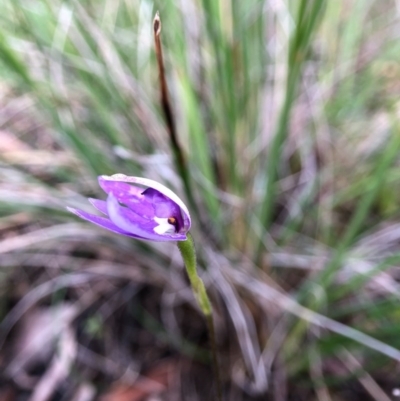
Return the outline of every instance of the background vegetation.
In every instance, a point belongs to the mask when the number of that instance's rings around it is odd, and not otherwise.
[[[67,205],[89,210],[86,196],[103,197],[95,176],[120,172],[155,179],[172,188],[187,201],[193,217],[193,233],[203,269],[202,274],[213,301],[226,400],[393,400],[399,395],[400,327],[399,300],[400,254],[399,194],[400,106],[400,13],[399,2],[363,0],[332,1],[316,0],[96,0],[0,0],[0,398],[6,400],[91,400],[116,401],[155,400],[210,400],[212,392],[206,326],[194,302],[176,246],[169,244],[143,243],[118,236],[78,220],[64,210]],[[156,10],[160,11],[167,78],[180,143],[185,157],[188,180],[185,186],[175,162],[159,99],[158,73],[154,52],[152,21]]]

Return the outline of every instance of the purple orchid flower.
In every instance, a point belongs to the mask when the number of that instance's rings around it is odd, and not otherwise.
[[[164,185],[149,179],[137,177],[132,177],[121,174],[117,174],[110,176],[99,176],[98,180],[101,187],[108,196],[106,201],[95,199],[89,199],[92,205],[107,217],[103,217],[88,213],[84,211],[72,208],[66,208],[81,218],[109,230],[119,234],[143,240],[158,241],[183,241],[187,239],[186,234],[190,228],[191,221],[188,209],[179,197]],[[141,185],[148,188],[143,188],[136,185]]]

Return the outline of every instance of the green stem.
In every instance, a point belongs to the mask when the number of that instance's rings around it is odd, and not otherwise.
[[[209,338],[212,354],[212,360],[217,388],[217,400],[222,401],[222,388],[217,353],[217,347],[215,337],[215,331],[214,327],[212,307],[203,282],[197,272],[197,264],[195,248],[192,236],[188,232],[186,241],[178,241],[178,247],[181,253],[186,269],[193,293],[200,308],[206,318],[209,334]]]

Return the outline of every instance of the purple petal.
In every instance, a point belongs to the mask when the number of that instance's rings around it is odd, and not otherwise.
[[[105,176],[99,176],[98,181],[100,186],[104,191],[107,195],[112,191],[115,197],[122,196],[128,196],[140,197],[143,191],[142,187],[139,187],[122,182],[106,180],[103,177]]]
[[[78,209],[67,207],[67,211],[68,210],[76,215],[81,218],[85,220],[95,224],[110,231],[123,235],[140,239],[144,239],[139,236],[126,232],[121,229],[108,219],[103,217],[91,214]]]
[[[106,184],[115,183],[121,184],[128,183],[137,184],[152,188],[164,195],[173,202],[180,208],[182,215],[183,220],[183,224],[182,231],[188,231],[191,225],[191,221],[189,212],[186,206],[180,198],[172,191],[168,188],[161,184],[155,181],[149,179],[137,177],[131,177],[121,174],[117,174],[110,176],[99,176],[99,182],[103,189],[108,185]]]
[[[104,191],[108,194],[112,192],[119,202],[124,204],[130,208],[133,211],[148,219],[153,219],[155,215],[154,206],[143,195],[144,189],[140,187],[135,186],[126,183],[114,181],[110,181],[104,180],[101,175],[98,179],[99,184]]]
[[[176,217],[177,221],[177,231],[184,227],[184,222],[182,216],[181,210],[177,204],[158,191],[152,188],[148,188],[143,192],[143,196],[153,205],[155,216],[162,218]]]
[[[104,214],[107,215],[107,205],[106,201],[101,200],[92,198],[88,198],[89,202],[99,211]]]
[[[175,241],[186,240],[186,234],[172,233],[158,234],[153,230],[159,225],[154,221],[145,219],[125,207],[124,207],[119,204],[117,199],[112,192],[110,192],[107,199],[107,209],[108,215],[111,221],[124,232],[128,232],[133,235],[138,236],[144,239],[155,241]]]

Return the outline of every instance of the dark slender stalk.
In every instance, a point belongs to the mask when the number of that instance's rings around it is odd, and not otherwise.
[[[170,101],[165,73],[161,39],[161,21],[158,11],[153,19],[153,26],[156,55],[159,73],[160,93],[162,110],[165,118],[170,140],[170,144],[174,157],[174,162],[180,176],[182,178],[187,198],[192,208],[196,211],[196,207],[192,193],[190,182],[188,166],[178,139],[177,134],[175,120]]]
[[[165,75],[164,61],[163,56],[161,40],[161,21],[158,11],[153,19],[153,28],[156,54],[159,73],[160,92],[161,104],[165,119],[170,139],[170,144],[174,159],[175,166],[183,182],[186,197],[200,224],[200,227],[205,234],[210,238],[215,246],[220,246],[220,238],[217,238],[210,222],[205,220],[201,215],[198,207],[194,198],[189,173],[189,169],[182,149],[179,142],[177,134],[175,120],[169,96],[167,83]]]
[[[215,336],[212,307],[203,282],[197,272],[197,265],[196,254],[193,240],[191,235],[188,232],[186,241],[178,241],[178,247],[181,253],[192,289],[194,295],[198,304],[206,319],[209,335],[209,340],[212,353],[212,363],[215,377],[216,387],[216,401],[222,401],[222,385],[217,353],[217,346]]]

